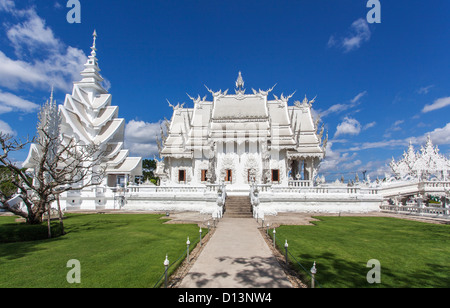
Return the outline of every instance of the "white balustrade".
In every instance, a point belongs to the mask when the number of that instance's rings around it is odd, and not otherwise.
[[[448,216],[450,215],[450,210],[449,208],[441,207],[422,207],[415,205],[402,205],[404,206],[388,205],[384,204],[380,206],[381,210],[394,212],[399,213],[417,214],[421,215],[424,214]]]

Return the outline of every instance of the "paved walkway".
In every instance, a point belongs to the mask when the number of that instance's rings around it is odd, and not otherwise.
[[[283,287],[288,288],[292,286],[284,272],[267,245],[260,232],[257,228],[258,226],[255,220],[251,218],[222,218],[212,237],[206,245],[195,263],[179,285],[180,288],[261,288],[269,287],[272,288],[278,288]]]

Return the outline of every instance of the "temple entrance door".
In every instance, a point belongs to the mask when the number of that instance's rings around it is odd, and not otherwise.
[[[229,170],[225,170],[225,182],[229,182],[232,183],[232,170],[228,169]]]

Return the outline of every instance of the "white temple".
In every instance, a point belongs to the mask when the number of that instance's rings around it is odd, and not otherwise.
[[[424,200],[430,196],[439,196],[443,202],[436,211],[447,214],[450,197],[450,163],[432,143],[430,137],[420,152],[415,153],[412,143],[399,162],[392,160],[391,167],[394,174],[381,181],[360,180],[356,176],[355,181],[326,183],[323,176],[318,176],[320,163],[324,159],[328,136],[324,136],[324,125],[319,127],[320,119],[314,119],[311,108],[315,100],[295,101],[291,106],[288,101],[294,95],[269,97],[275,87],[265,91],[252,89],[252,93],[245,93],[243,75],[239,72],[234,93],[207,89],[212,96],[212,100],[207,100],[207,96],[194,98],[190,97],[194,104],[193,108],[185,108],[183,104],[171,105],[173,112],[171,120],[165,120],[158,143],[160,159],[155,174],[161,179],[158,187],[150,183],[135,184],[134,178],[142,174],[141,157],[129,157],[129,151],[124,148],[124,119],[118,118],[118,107],[111,105],[111,95],[103,87],[96,52],[96,32],[92,50],[82,73],[82,80],[74,83],[72,94],[67,95],[63,106],[58,106],[62,119],[60,132],[64,138],[74,138],[82,144],[99,143],[104,151],[102,165],[106,170],[106,176],[100,185],[77,191],[70,191],[62,195],[62,207],[68,210],[95,210],[104,209],[150,211],[195,211],[210,214],[214,217],[222,217],[225,208],[227,196],[245,196],[249,198],[253,215],[258,218],[283,212],[367,212],[384,210],[395,211],[407,200]],[[32,158],[38,149],[32,146],[24,167],[32,168]]]
[[[297,102],[292,106],[287,105],[291,96],[286,97],[282,94],[273,100],[267,98],[273,89],[255,91],[251,94],[245,94],[243,77],[240,72],[236,84],[235,94],[228,94],[228,90],[215,92],[208,89],[214,100],[191,98],[194,103],[194,108],[185,108],[181,105],[174,106],[169,103],[174,109],[171,121],[166,123],[167,135],[163,133],[161,143],[159,141],[161,162],[156,173],[161,179],[161,186],[179,185],[194,185],[210,183],[225,183],[229,190],[241,189],[248,192],[249,184],[253,183],[262,184],[287,185],[294,180],[311,182],[317,174],[319,163],[325,157],[326,139],[322,141],[323,131],[318,132],[318,121],[314,122],[311,112],[311,107],[314,100],[310,101],[305,97],[304,102]]]
[[[165,122],[165,129],[161,129],[161,139],[158,143],[161,160],[158,164],[155,174],[160,177],[161,183],[158,191],[177,191],[175,200],[183,200],[183,195],[179,191],[193,191],[205,186],[207,193],[218,186],[223,187],[219,191],[226,190],[227,196],[250,196],[253,204],[258,204],[252,212],[259,217],[280,212],[331,212],[348,211],[365,212],[377,210],[382,200],[375,187],[370,183],[357,183],[352,185],[341,183],[326,184],[318,175],[320,162],[325,158],[325,151],[328,137],[324,135],[324,126],[319,127],[320,119],[313,119],[311,108],[316,99],[309,100],[305,97],[302,102],[297,101],[290,105],[288,100],[294,95],[279,97],[273,94],[274,99],[268,99],[273,88],[266,91],[252,89],[252,94],[245,94],[243,75],[239,71],[234,94],[228,94],[228,90],[215,92],[207,88],[212,96],[212,101],[207,100],[207,96],[192,98],[194,108],[184,108],[184,104],[170,105],[173,109],[172,119]]]

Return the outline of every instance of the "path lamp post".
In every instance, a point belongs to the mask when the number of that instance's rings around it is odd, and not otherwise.
[[[188,236],[187,239],[187,243],[186,241],[187,249],[187,260],[190,265],[189,251],[190,249],[189,250],[190,246],[190,241]]]
[[[262,218],[262,228],[264,228],[264,218]]]
[[[285,261],[287,267],[288,264],[288,245],[289,247],[287,240],[288,239],[286,239],[284,247],[285,247]]]
[[[168,255],[166,253],[166,258],[164,262],[165,270],[165,288],[167,288],[167,280],[168,270],[169,264],[170,264],[168,259]]]
[[[208,229],[208,234],[210,231],[210,222],[208,221],[207,225]]]
[[[310,271],[312,275],[311,288],[315,288],[315,276],[317,272],[316,266],[316,262],[314,261],[313,267],[310,270]]]
[[[199,234],[200,244],[200,248],[202,245],[202,230],[200,226]]]
[[[273,232],[273,246],[275,249],[276,237],[276,231],[274,227]]]

